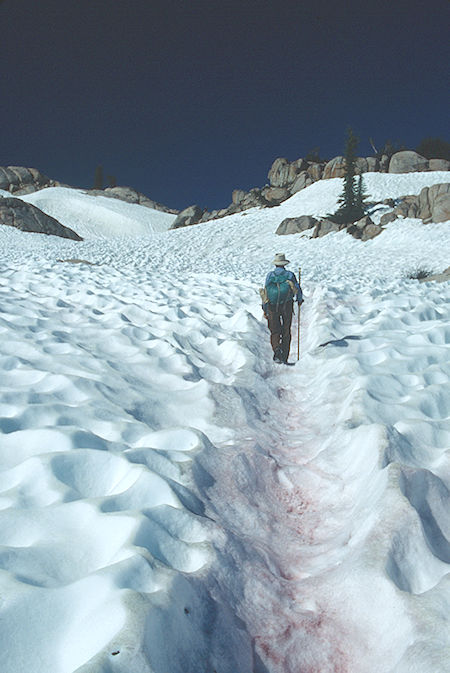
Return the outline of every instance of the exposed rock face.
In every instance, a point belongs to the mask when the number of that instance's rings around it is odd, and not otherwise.
[[[366,241],[375,237],[381,233],[382,229],[380,225],[376,225],[371,219],[370,217],[366,215],[355,223],[351,224],[347,226],[347,232],[356,238],[361,240]]]
[[[261,193],[263,197],[271,204],[277,205],[288,198],[290,195],[289,190],[285,187],[270,187],[264,189]]]
[[[316,181],[321,179],[323,175],[324,164],[316,163],[312,162],[308,167],[306,171],[308,176],[310,177],[312,181]]]
[[[239,205],[244,199],[246,195],[246,194],[245,190],[237,189],[232,192],[232,204],[237,205]]]
[[[382,231],[382,227],[374,223],[368,223],[364,228],[362,232],[361,239],[362,241],[366,241],[374,238],[379,235]]]
[[[406,150],[395,153],[391,158],[389,165],[389,173],[397,173],[395,174],[404,173],[426,171],[429,169],[429,163],[428,159],[413,151]]]
[[[423,188],[418,196],[406,196],[402,198],[400,202],[394,209],[395,216],[418,218],[422,219],[425,223],[434,222],[442,222],[450,219],[450,183],[443,183]]]
[[[118,199],[126,202],[140,205],[163,212],[174,214],[179,214],[178,210],[169,208],[164,205],[154,201],[143,194],[130,187],[116,186],[118,187],[109,187],[102,190],[89,190],[89,194],[101,195]]]
[[[380,164],[379,160],[374,157],[368,157],[366,158],[367,166],[367,172],[376,172],[380,170]]]
[[[395,207],[394,212],[397,216],[414,218],[418,217],[419,209],[418,197],[413,195],[409,195],[411,196],[406,196],[401,199],[399,204]]]
[[[316,225],[313,233],[312,238],[322,237],[332,232],[338,231],[343,227],[336,223],[326,219],[321,219]]]
[[[449,171],[450,169],[450,161],[448,161],[444,159],[430,159],[429,162],[429,170],[432,171]]]
[[[35,192],[40,189],[58,184],[47,177],[34,168],[30,168],[11,166],[6,167],[0,167],[0,189],[19,195]]]
[[[13,166],[0,167],[0,189],[16,195],[25,195],[48,187],[61,186],[60,182],[50,179],[39,171],[37,169]],[[114,187],[101,190],[87,190],[89,194],[107,196],[125,201],[129,203],[134,203],[164,212],[176,214],[180,211],[172,209],[150,199],[143,194],[130,187]]]
[[[398,215],[394,212],[388,212],[381,216],[380,221],[380,225],[383,226],[391,222],[395,221],[398,217]]]
[[[233,190],[232,202],[228,207],[210,212],[199,209],[197,213],[198,220],[191,216],[183,221],[183,225],[178,225],[176,221],[172,228],[223,217],[255,207],[266,207],[275,206],[317,181],[323,179],[341,177],[345,176],[345,160],[344,156],[338,156],[327,162],[311,162],[301,158],[291,162],[283,157],[275,159],[268,173],[269,184],[261,189],[253,188],[247,192],[240,189]],[[446,170],[450,167],[450,163],[443,160],[428,160],[412,151],[397,152],[390,161],[388,155],[383,155],[380,159],[373,157],[360,157],[356,159],[355,173],[380,172],[405,172],[429,170]]]
[[[0,199],[0,224],[16,227],[22,231],[40,233],[50,235],[54,235],[79,241],[83,240],[78,234],[67,227],[63,226],[59,221],[43,212],[33,205],[16,198],[7,198]]]
[[[356,160],[355,165],[355,174],[359,174],[368,172],[368,170],[369,164],[367,159],[362,157],[358,157]]]
[[[350,234],[361,241],[367,241],[379,235],[382,231],[382,227],[374,223],[368,215],[357,222],[349,225],[335,223],[331,220],[327,219],[317,219],[311,216],[300,216],[293,218],[287,218],[283,220],[276,231],[278,235],[296,234],[305,231],[314,227],[311,238],[319,238],[325,236],[330,233],[345,230]]]
[[[199,222],[206,210],[200,208],[198,205],[193,205],[185,209],[180,212],[175,220],[172,224],[170,228],[175,229],[191,225]]]
[[[425,221],[423,222],[434,222],[436,223],[450,220],[450,183],[443,183],[434,185],[428,188],[423,188],[416,199],[418,214],[416,215]]]
[[[323,175],[323,179],[327,179],[341,177],[345,176],[345,158],[342,156],[337,156],[331,160],[325,165]]]
[[[277,158],[273,163],[270,170],[269,169],[268,177],[270,185],[274,187],[285,187],[290,184],[295,180],[297,174],[308,167],[308,163],[301,158],[293,162],[289,162],[286,158]]]
[[[275,233],[279,235],[286,235],[298,233],[302,232],[315,227],[319,220],[311,216],[299,216],[301,217],[288,218],[284,219],[278,227]]]
[[[303,171],[299,173],[291,187],[291,194],[294,194],[308,186],[314,182],[314,178],[312,178],[308,171]]]
[[[383,172],[388,172],[389,168],[389,162],[390,160],[388,155],[382,155],[382,156],[379,162],[380,171]]]

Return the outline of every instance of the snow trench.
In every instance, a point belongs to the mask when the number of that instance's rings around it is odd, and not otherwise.
[[[404,294],[374,291],[358,296],[318,288],[305,306],[301,323],[301,360],[295,369],[272,365],[264,326],[253,317],[247,342],[251,366],[237,374],[231,386],[215,387],[216,423],[223,424],[232,416],[237,434],[232,440],[208,447],[199,458],[202,470],[197,479],[207,512],[225,532],[214,574],[222,602],[231,599],[253,640],[255,656],[252,670],[273,673],[374,673],[447,670],[448,643],[446,609],[449,603],[448,450],[450,443],[448,384],[448,302],[439,290],[412,298],[406,287]],[[438,594],[442,605],[431,618],[426,609]]]

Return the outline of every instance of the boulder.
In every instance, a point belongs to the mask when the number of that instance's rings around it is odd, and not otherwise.
[[[303,189],[311,184],[312,184],[313,180],[307,171],[301,171],[296,178],[290,189],[290,192],[292,195]]]
[[[170,229],[175,229],[180,228],[194,224],[198,223],[201,219],[205,211],[206,210],[201,208],[197,205],[193,205],[186,208],[180,212],[175,220],[171,225]]]
[[[315,226],[319,222],[315,217],[303,215],[305,216],[298,216],[300,217],[287,218],[283,220],[277,229],[275,233],[279,235],[286,235],[300,233],[309,229]]]
[[[297,173],[307,169],[308,168],[308,164],[309,162],[302,158],[300,158],[291,163],[295,168]]]
[[[265,192],[271,188],[267,187],[262,190],[258,188],[252,188],[249,192],[245,193],[243,200],[240,204],[241,210],[248,209],[254,207],[258,207],[270,205],[268,200],[265,197]],[[277,203],[276,201],[271,205],[276,205]]]
[[[398,219],[398,215],[396,213],[392,212],[388,212],[381,216],[380,221],[380,225],[383,226]]]
[[[316,225],[313,233],[312,238],[322,237],[332,232],[339,231],[342,226],[330,220],[324,219],[320,219]]]
[[[0,199],[0,224],[15,227],[23,231],[53,235],[78,241],[84,240],[78,234],[69,228],[62,225],[59,221],[43,212],[38,208],[33,205],[16,198],[10,197]]]
[[[366,225],[362,232],[361,240],[366,241],[374,238],[379,235],[383,231],[381,226],[376,224],[372,222],[372,223]]]
[[[430,221],[436,223],[450,220],[450,183],[445,183],[443,184],[435,184],[428,189],[428,200],[430,207]]]
[[[359,220],[354,223],[354,224],[357,228],[362,230],[363,229],[367,226],[373,224],[374,224],[370,216],[366,215]]]
[[[368,163],[367,159],[362,157],[358,157],[356,160],[355,165],[355,174],[360,174],[368,172]]]
[[[329,161],[324,168],[323,175],[323,179],[327,179],[341,177],[345,176],[345,158],[342,156],[337,156]]]
[[[382,155],[379,161],[379,168],[380,172],[388,172],[389,168],[389,162],[390,160],[388,155],[384,154],[385,155]]]
[[[246,195],[245,191],[241,189],[234,189],[232,193],[232,203],[237,205],[241,203],[244,199]]]
[[[298,173],[306,169],[308,165],[304,159],[300,158],[293,162],[289,162],[286,158],[277,158],[273,163],[269,171],[268,176],[270,186],[275,187],[287,187],[293,183]]]
[[[321,179],[323,174],[323,166],[319,163],[312,162],[308,167],[307,170],[308,177],[309,176],[313,182]]]
[[[366,158],[367,166],[367,172],[378,172],[380,168],[380,165],[378,159],[374,157],[368,157]]]
[[[414,198],[414,203],[416,206],[416,215],[425,221],[431,221],[431,206],[429,198],[429,188],[423,188],[418,196]]]
[[[40,189],[57,184],[56,182],[51,180],[46,176],[38,171],[38,169],[12,166],[0,167],[0,189],[17,194],[24,194],[31,193]]]
[[[429,170],[432,171],[449,171],[450,169],[450,161],[443,159],[430,159],[429,162]]]
[[[389,164],[389,173],[394,173],[398,174],[403,173],[427,171],[429,168],[429,161],[427,159],[416,152],[410,150],[406,150],[395,153],[391,158]]]
[[[398,216],[405,217],[415,218],[419,216],[419,200],[417,196],[409,195],[402,198],[398,204],[394,209],[394,211]]]
[[[450,183],[442,183],[428,187],[424,187],[418,196],[414,195],[410,195],[403,197],[394,209],[394,213],[398,216],[417,218],[421,218],[425,223],[434,222],[442,222],[450,219]]]
[[[374,223],[369,216],[366,215],[355,223],[351,224],[346,227],[348,233],[352,235],[353,237],[361,240],[362,241],[366,241],[373,238],[378,235],[383,231],[381,226]]]
[[[277,205],[288,198],[290,196],[290,192],[284,187],[270,187],[263,190],[262,195],[270,204]]]

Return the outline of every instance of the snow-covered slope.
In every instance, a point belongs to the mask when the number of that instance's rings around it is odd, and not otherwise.
[[[54,187],[41,190],[20,198],[36,206],[65,225],[75,230],[82,238],[114,237],[150,235],[157,231],[166,231],[175,219],[175,215],[162,212],[142,206],[107,197],[91,195],[80,190],[60,187]]]
[[[382,673],[448,673],[450,588],[449,556],[450,339],[449,284],[420,283],[407,277],[420,267],[439,272],[449,265],[450,223],[426,225],[412,219],[393,223],[375,240],[363,243],[342,232],[310,241],[309,234],[280,237],[273,232],[285,216],[328,213],[335,207],[342,180],[317,182],[277,208],[251,211],[177,231],[162,231],[136,207],[103,198],[46,189],[25,199],[43,198],[37,205],[87,238],[80,243],[0,227],[0,632],[2,673]],[[285,251],[294,271],[301,264],[305,296],[300,328],[300,363],[287,369],[274,365],[257,292],[275,252]],[[448,172],[365,176],[369,193],[379,199],[420,192],[421,187],[450,179]],[[295,321],[291,361],[297,360],[297,325]]]

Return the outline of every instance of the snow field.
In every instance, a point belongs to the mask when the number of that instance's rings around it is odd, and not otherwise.
[[[206,278],[192,288],[186,283],[165,288],[157,281],[141,290],[112,269],[100,272],[86,265],[67,265],[67,273],[59,274],[61,264],[37,272],[11,269],[2,274],[0,288],[1,449],[0,502],[0,561],[6,634],[14,627],[15,641],[6,646],[2,671],[73,671],[104,647],[130,621],[123,601],[131,591],[151,596],[170,586],[174,572],[195,573],[212,559],[207,525],[199,522],[204,507],[192,491],[187,465],[202,443],[200,430],[208,430],[212,408],[207,381],[227,381],[245,361],[236,342],[226,343],[226,338],[245,323],[245,315],[236,315],[234,308],[242,291],[238,286],[226,303],[213,301],[217,286]],[[70,641],[70,655],[61,661],[58,643]],[[33,628],[20,629],[28,613],[33,615]],[[105,626],[100,630],[93,627],[97,620]],[[64,602],[64,614],[57,606]]]
[[[85,226],[82,244],[0,227],[0,632],[3,673],[248,673],[447,673],[449,656],[448,615],[450,602],[448,504],[449,475],[449,284],[421,284],[406,277],[420,266],[439,271],[448,266],[449,223],[428,226],[411,219],[389,225],[381,236],[364,244],[341,232],[314,241],[306,234],[279,238],[273,233],[284,216],[328,213],[334,208],[343,181],[317,182],[277,208],[251,211],[183,230],[117,238],[119,221],[105,214],[103,201],[67,200],[65,192],[38,192],[56,217],[67,213],[66,226]],[[302,310],[300,363],[294,368],[274,366],[257,292],[276,251],[302,266],[306,300]],[[449,173],[399,176],[367,174],[368,190],[384,198],[419,192],[423,186],[450,179]],[[83,259],[92,264],[57,261]],[[297,357],[294,335],[291,359]]]

